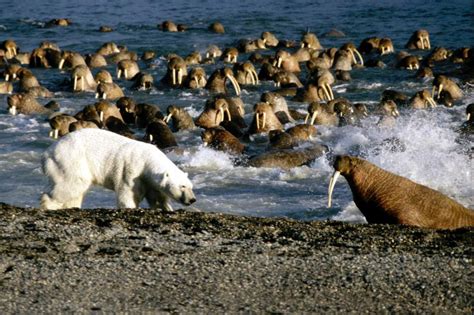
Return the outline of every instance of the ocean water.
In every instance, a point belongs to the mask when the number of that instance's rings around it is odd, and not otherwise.
[[[84,54],[94,52],[103,42],[113,41],[141,54],[144,50],[154,50],[159,57],[149,67],[140,60],[140,68],[152,74],[157,82],[165,75],[166,65],[163,55],[174,52],[184,57],[195,50],[203,53],[211,43],[222,48],[233,46],[237,40],[258,38],[263,31],[271,31],[280,39],[299,40],[303,31],[308,29],[317,34],[324,48],[337,47],[350,41],[357,45],[368,36],[391,37],[396,51],[401,51],[414,30],[424,28],[429,31],[432,47],[442,46],[451,49],[472,45],[474,38],[472,21],[474,13],[471,1],[268,1],[148,1],[144,0],[126,1],[0,1],[0,41],[14,38],[22,51],[30,51],[46,40],[56,42],[61,49],[74,50]],[[465,119],[465,106],[474,101],[474,89],[470,86],[461,84],[465,96],[452,108],[440,107],[430,110],[401,109],[401,115],[393,128],[383,128],[376,125],[378,119],[372,116],[363,121],[362,126],[320,127],[318,141],[330,146],[331,153],[316,160],[310,165],[288,170],[234,166],[230,156],[202,146],[199,129],[175,134],[182,151],[168,153],[169,157],[190,175],[198,201],[192,207],[200,210],[259,216],[281,216],[304,220],[321,220],[330,219],[359,222],[364,220],[352,200],[352,195],[344,178],[335,187],[333,208],[327,209],[327,186],[332,173],[331,155],[348,153],[361,156],[388,170],[440,191],[469,207],[474,208],[473,162],[467,151],[472,142],[460,141],[458,129]],[[48,137],[49,126],[45,117],[20,115],[12,116],[7,112],[6,95],[0,95],[0,201],[20,206],[36,206],[47,182],[40,168],[41,153],[55,141]],[[385,89],[395,89],[410,96],[422,89],[431,89],[431,80],[414,79],[414,72],[394,68],[395,56],[390,54],[383,59],[388,66],[384,69],[366,68],[352,70],[352,82],[334,84],[335,94],[355,102],[364,102],[373,110]],[[163,112],[168,105],[175,104],[184,107],[196,118],[210,95],[206,90],[165,89],[156,88],[151,91],[131,91],[129,82],[118,80],[127,95],[139,102],[157,104]],[[53,99],[60,103],[62,112],[74,114],[84,106],[95,102],[93,93],[71,94],[58,85],[70,75],[57,69],[31,69],[41,83],[56,94]],[[83,208],[115,207],[114,192],[94,187],[86,197]],[[258,87],[244,88],[241,96],[245,104],[246,120],[250,123],[252,108],[262,93],[274,89],[270,82],[262,82]],[[166,19],[185,24],[190,28],[185,33],[164,33],[156,27]],[[44,28],[46,20],[62,17],[70,18],[74,24],[68,27]],[[207,31],[208,24],[217,20],[223,23],[227,33],[219,35]],[[320,36],[334,27],[347,35],[342,38],[330,38]],[[288,101],[289,107],[305,112],[307,104]],[[110,26],[116,31],[109,33],[97,32],[101,24]],[[404,150],[394,150],[388,139],[396,139]],[[219,63],[204,66],[208,75],[217,67],[223,66]],[[115,75],[115,65],[109,63],[106,69]],[[240,54],[239,61],[247,60],[249,54]],[[427,52],[415,51],[423,57]],[[39,99],[44,104],[49,100]]]

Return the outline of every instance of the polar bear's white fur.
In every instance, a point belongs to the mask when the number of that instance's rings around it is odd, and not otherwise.
[[[108,131],[97,129],[84,129],[70,133],[46,150],[43,156],[43,171],[49,178],[49,191],[41,196],[41,209],[58,209],[80,207],[87,191],[93,185],[99,185],[115,191],[119,208],[137,208],[141,200],[146,199],[151,207],[171,211],[170,198],[187,205],[196,201],[192,188],[192,183],[185,174],[157,148],[152,145],[127,138]]]

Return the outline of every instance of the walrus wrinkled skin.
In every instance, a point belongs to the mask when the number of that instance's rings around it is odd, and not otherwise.
[[[191,129],[193,129],[196,127],[194,123],[193,119],[187,111],[180,107],[171,105],[167,107],[167,114],[164,119],[167,124],[171,120],[172,122],[173,130],[176,131]]]
[[[242,154],[245,148],[243,144],[233,135],[222,127],[215,127],[204,130],[201,134],[201,138],[205,146],[208,146],[217,150],[227,152],[231,154]]]
[[[331,203],[332,192],[338,176],[342,174],[346,179],[352,191],[354,202],[366,218],[368,223],[378,223],[401,224],[426,228],[447,229],[453,229],[470,226],[474,226],[474,211],[467,208],[439,192],[403,177],[384,170],[365,160],[350,156],[337,156],[334,163],[335,172],[331,180],[329,188],[329,207]]]

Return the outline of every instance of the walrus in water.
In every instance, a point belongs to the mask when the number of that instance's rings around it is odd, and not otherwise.
[[[202,131],[201,136],[204,145],[215,149],[221,151],[227,152],[231,154],[242,154],[245,148],[243,144],[233,135],[222,127],[214,127]]]
[[[329,150],[325,145],[315,145],[311,147],[299,149],[289,149],[273,150],[254,157],[250,158],[248,162],[248,166],[257,167],[276,168],[289,169],[309,164]]]
[[[423,91],[419,91],[410,99],[409,103],[411,107],[415,109],[424,109],[430,107],[435,108],[433,107],[437,107],[436,103],[432,97],[430,92],[427,90],[421,90]]]
[[[235,91],[236,95],[240,95],[241,91],[240,87],[233,73],[232,69],[226,67],[226,68],[217,69],[213,72],[209,78],[205,87],[207,89],[214,93],[222,93],[227,94],[226,84],[228,79],[230,81]]]
[[[69,133],[70,124],[77,121],[78,120],[74,117],[66,114],[59,114],[55,115],[49,119],[49,122],[51,129],[50,133],[49,131],[49,136],[54,139],[58,139],[58,137],[61,137]]]
[[[177,147],[178,145],[174,135],[171,130],[168,126],[163,120],[159,119],[155,119],[147,125],[144,140],[155,145],[160,149],[164,149],[172,147]]]
[[[121,78],[123,73],[123,75],[124,79],[128,80],[132,80],[140,71],[138,64],[135,61],[131,60],[121,60],[117,65],[117,78]]]
[[[124,94],[121,88],[115,83],[104,83],[102,82],[97,85],[96,93],[95,97],[97,98],[106,99],[117,99],[124,96]]]
[[[328,191],[329,195],[328,206],[331,207],[332,194],[337,178],[341,174],[346,178],[352,191],[354,202],[366,218],[368,223],[385,223],[411,225],[425,228],[454,229],[467,226],[474,226],[474,212],[439,192],[382,169],[367,161],[356,157],[348,156],[337,156],[334,163],[335,172],[331,178]]]
[[[463,94],[461,89],[459,87],[454,81],[447,77],[443,75],[437,75],[434,80],[433,83],[432,95],[433,99],[437,89],[438,93],[437,98],[439,99],[442,92],[443,91],[444,91],[448,92],[453,100],[456,100],[462,98]]]
[[[19,113],[28,115],[29,114],[51,114],[52,110],[45,107],[38,103],[36,99],[31,95],[27,93],[22,93],[16,94],[7,97],[8,110],[11,115],[15,115]]]
[[[430,50],[431,48],[429,36],[429,34],[427,30],[422,29],[414,32],[410,38],[405,46],[408,49],[413,49]]]
[[[218,99],[211,99],[206,101],[205,107],[202,113],[196,118],[195,125],[206,129],[219,126],[220,123],[226,119],[232,121],[231,115],[229,109],[228,102],[222,98]]]
[[[271,130],[280,129],[284,129],[278,118],[275,114],[270,104],[261,102],[254,105],[254,114],[253,119],[249,128],[247,132],[250,135],[263,132],[267,132]]]
[[[193,119],[187,111],[180,107],[171,105],[167,107],[167,114],[164,119],[167,124],[171,118],[172,122],[173,130],[178,131],[182,130],[193,129],[196,127],[194,123]]]

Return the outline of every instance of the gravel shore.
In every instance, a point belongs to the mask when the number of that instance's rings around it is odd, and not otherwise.
[[[119,210],[106,209],[45,211],[0,204],[0,313],[5,314],[17,313],[100,312],[204,313],[228,312],[283,313],[318,312],[331,313],[472,313],[474,303],[473,228],[451,231],[429,230],[390,225],[351,224],[331,221],[323,222],[301,222],[284,219],[243,217],[213,213],[180,211],[169,213],[147,209]]]

